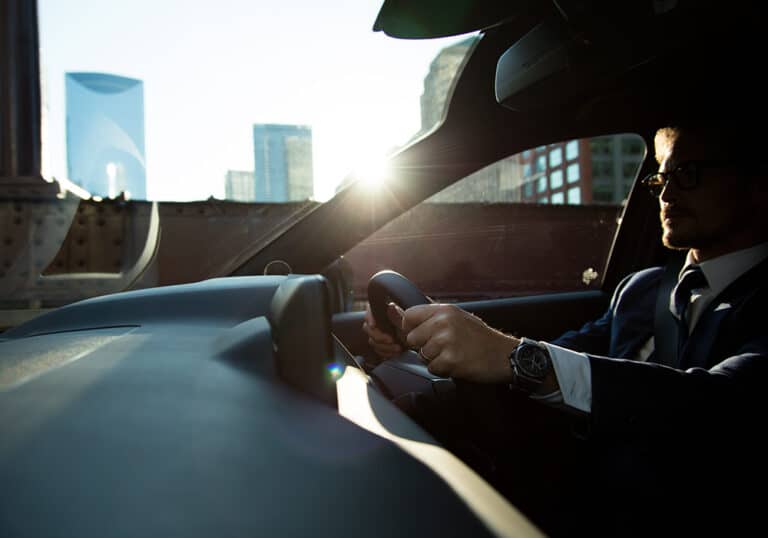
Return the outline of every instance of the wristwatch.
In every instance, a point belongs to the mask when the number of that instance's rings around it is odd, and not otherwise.
[[[512,352],[509,357],[512,371],[512,377],[511,388],[518,389],[530,394],[536,393],[544,380],[553,368],[551,359],[546,346],[534,340],[527,338],[522,338],[520,343]]]

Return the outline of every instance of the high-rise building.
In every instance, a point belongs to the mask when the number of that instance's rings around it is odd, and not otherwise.
[[[66,73],[66,111],[67,166],[69,179],[94,195],[115,197],[122,193],[131,198],[146,199],[146,176],[144,130],[144,106],[143,81],[105,73]]]
[[[278,202],[306,200],[313,197],[312,131],[310,126],[271,124],[257,124],[253,126],[254,156],[255,200],[262,202]]]
[[[244,171],[230,170],[226,172],[225,185],[225,199],[243,202],[253,202],[255,199],[255,184],[254,173],[250,171]]]
[[[421,128],[420,133],[424,133],[430,130],[442,119],[447,99],[459,69],[467,54],[475,38],[471,37],[456,44],[443,48],[431,62],[429,71],[423,82],[424,89],[421,98]]]

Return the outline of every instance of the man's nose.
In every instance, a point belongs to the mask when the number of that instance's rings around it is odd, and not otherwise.
[[[667,180],[659,195],[659,199],[665,203],[669,203],[677,199],[679,193],[679,189],[675,185],[674,181]]]

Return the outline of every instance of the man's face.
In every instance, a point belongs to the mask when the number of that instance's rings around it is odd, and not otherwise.
[[[707,162],[724,161],[723,156],[717,154],[717,146],[706,143],[684,134],[675,141],[669,154],[660,164],[659,172],[668,172],[691,162],[698,162],[696,169],[699,184],[691,190],[683,190],[673,181],[669,181],[659,197],[661,222],[663,233],[662,237],[665,247],[676,249],[696,249],[704,251],[727,251],[727,245],[731,238],[751,222],[744,212],[752,210],[749,192],[749,183],[740,174],[735,164],[708,165]]]

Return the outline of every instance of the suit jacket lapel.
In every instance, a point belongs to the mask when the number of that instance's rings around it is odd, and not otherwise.
[[[765,260],[747,272],[732,283],[716,297],[707,307],[700,318],[681,353],[680,362],[683,368],[696,367],[708,368],[714,365],[711,355],[717,338],[721,336],[721,325],[732,313],[739,310],[742,304],[764,286],[766,273],[768,269],[768,260]]]
[[[720,331],[720,325],[730,312],[732,308],[723,309],[717,310],[710,305],[697,323],[684,348],[681,353],[680,362],[683,368],[697,367],[706,368],[709,362],[709,357],[712,351],[716,338]]]

